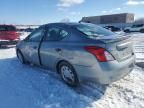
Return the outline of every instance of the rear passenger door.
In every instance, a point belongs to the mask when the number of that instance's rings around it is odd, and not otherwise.
[[[63,41],[68,35],[67,29],[66,31],[64,28],[62,28],[54,26],[52,26],[47,28],[47,32],[43,40],[40,50],[40,56],[42,65],[48,67],[50,69],[54,69],[55,64],[56,62],[61,56],[63,49],[63,45],[64,47]]]

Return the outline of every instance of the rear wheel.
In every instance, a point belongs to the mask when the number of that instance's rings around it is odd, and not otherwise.
[[[60,73],[61,77],[64,82],[70,86],[74,86],[73,87],[78,85],[79,83],[77,75],[75,69],[74,70],[73,66],[66,62],[62,62],[61,64],[60,62],[58,69]]]
[[[18,49],[17,54],[17,56],[19,60],[22,64],[25,64],[26,63],[22,54]]]

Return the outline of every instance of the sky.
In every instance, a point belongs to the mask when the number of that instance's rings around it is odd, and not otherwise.
[[[11,24],[44,24],[53,22],[68,21],[76,22],[80,21],[82,17],[91,16],[104,15],[108,14],[123,13],[134,13],[136,19],[144,17],[144,0],[0,0],[0,23]]]

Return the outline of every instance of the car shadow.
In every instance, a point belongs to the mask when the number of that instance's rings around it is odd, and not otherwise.
[[[52,107],[69,108],[81,108],[90,107],[92,103],[101,99],[105,94],[105,92],[107,88],[108,87],[103,85],[92,83],[87,83],[83,84],[76,88],[72,88],[66,85],[56,73],[45,69],[43,69],[33,65],[23,65],[19,62],[17,58],[8,58],[4,59],[0,59],[0,80],[5,83],[4,84],[0,86],[0,93],[3,97],[3,101],[6,100],[6,102],[10,98],[16,100],[11,104],[14,104],[16,107],[18,103],[25,104],[25,107],[39,107],[48,106]],[[9,95],[9,96],[7,96],[7,92],[13,93]],[[10,104],[7,103],[8,107],[11,107]],[[1,89],[4,89],[3,92],[1,92]],[[0,98],[0,102],[1,100],[2,98]],[[28,99],[30,98],[31,100]]]
[[[77,93],[86,97],[94,101],[96,101],[100,99],[104,96],[107,89],[108,85],[102,85],[98,83],[86,82],[88,83],[85,83],[81,85],[80,86],[80,87],[74,89]]]

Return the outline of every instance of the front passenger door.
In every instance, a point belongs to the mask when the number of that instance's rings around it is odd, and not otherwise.
[[[44,35],[44,28],[39,28],[36,30],[27,38],[26,39],[24,42],[25,42],[24,50],[23,54],[24,52],[26,56],[28,61],[35,64],[40,65],[39,55],[39,51],[40,43],[42,39],[42,38]]]

